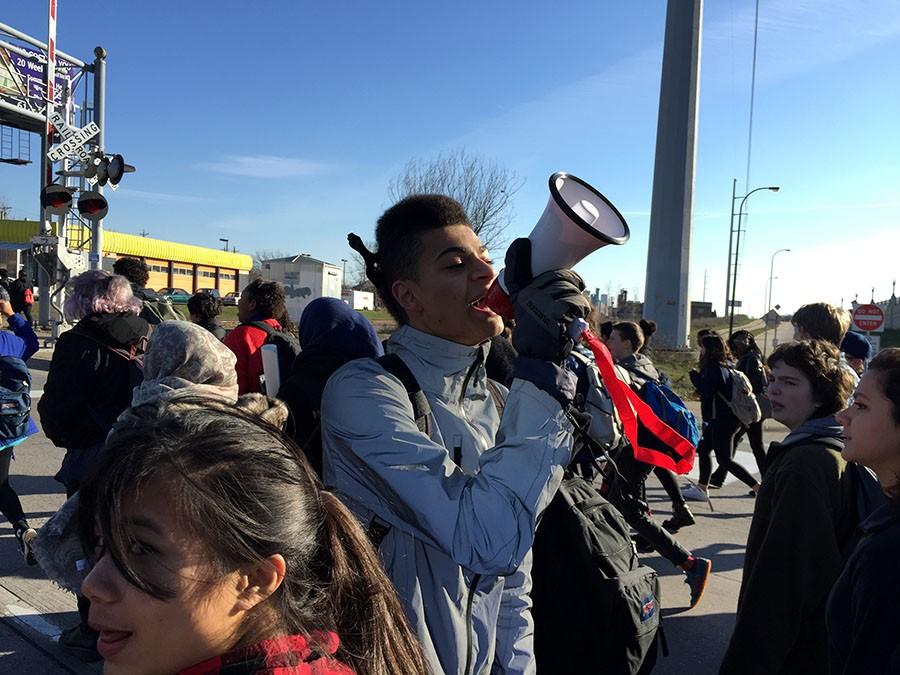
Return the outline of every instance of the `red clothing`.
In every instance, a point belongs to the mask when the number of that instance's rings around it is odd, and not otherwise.
[[[236,368],[239,390],[239,394],[255,392],[261,392],[260,377],[263,373],[262,357],[260,349],[265,343],[268,337],[265,331],[256,327],[245,325],[240,325],[227,335],[222,342],[236,354]],[[261,320],[280,332],[282,329],[280,324],[274,317]]]
[[[181,671],[180,675],[352,675],[354,671],[348,666],[333,657],[339,646],[339,639],[336,633],[321,631],[312,633],[309,638],[301,635],[284,636],[267,640],[212,658]]]

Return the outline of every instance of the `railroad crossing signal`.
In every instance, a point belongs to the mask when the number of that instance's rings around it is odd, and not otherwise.
[[[51,184],[42,189],[40,196],[40,204],[53,215],[66,215],[72,207],[74,188],[55,184]],[[77,202],[77,210],[84,219],[94,222],[105,217],[108,211],[108,203],[103,195],[95,191],[86,191],[81,193]]]

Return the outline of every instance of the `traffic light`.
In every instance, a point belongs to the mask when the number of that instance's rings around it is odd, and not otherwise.
[[[73,189],[63,185],[53,184],[49,184],[41,190],[40,197],[40,202],[42,207],[54,215],[65,215],[71,209],[73,197],[72,195]]]

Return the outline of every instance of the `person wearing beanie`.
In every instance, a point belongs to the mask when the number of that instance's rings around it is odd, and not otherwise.
[[[845,358],[847,363],[858,375],[862,375],[866,367],[866,362],[872,357],[872,346],[865,336],[860,333],[853,331],[848,331],[842,340],[840,348]]]

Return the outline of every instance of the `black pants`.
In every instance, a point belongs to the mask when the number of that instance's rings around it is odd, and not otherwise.
[[[630,526],[645,539],[664,557],[676,565],[681,565],[687,561],[691,553],[679,544],[665,529],[650,516],[649,508],[642,498],[642,490],[643,484],[653,467],[635,459],[631,448],[626,448],[615,456],[618,474],[613,469],[609,479],[609,487],[605,496],[620,512]]]
[[[745,432],[750,445],[761,477],[764,475],[766,467],[766,450],[763,443],[763,421],[761,420],[741,429],[735,437],[734,442],[734,452]]]
[[[714,454],[718,464],[717,473],[723,481],[728,472],[752,488],[757,484],[757,480],[744,468],[733,459],[733,452],[735,445],[735,438],[742,426],[739,420],[732,416],[712,420],[707,424],[702,443],[704,452],[701,454],[699,484],[704,485],[710,484],[711,478],[711,468],[710,451]]]
[[[674,507],[684,506],[686,502],[680,490],[675,474],[670,470],[659,467],[654,467],[653,472],[663,487]]]
[[[14,528],[20,525],[26,518],[19,498],[17,494],[10,484],[9,479],[9,470],[13,452],[11,448],[0,450],[0,511],[7,520],[12,524]]]

